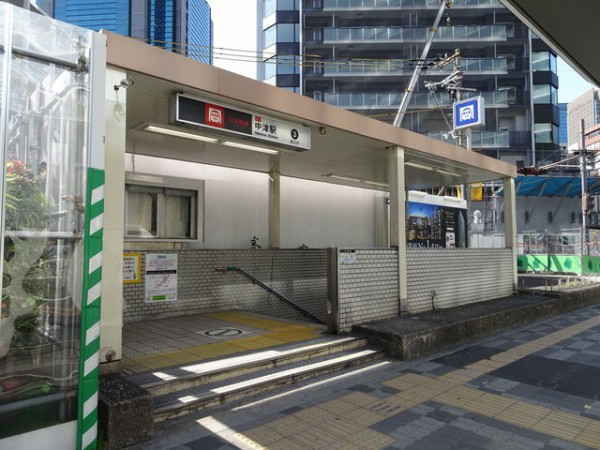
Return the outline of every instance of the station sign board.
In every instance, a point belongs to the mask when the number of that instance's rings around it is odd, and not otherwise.
[[[485,126],[485,105],[484,98],[481,96],[471,98],[459,101],[453,103],[453,129],[458,130],[478,126]]]
[[[207,128],[218,134],[235,134],[250,137],[275,144],[279,144],[296,151],[302,151],[310,149],[310,129],[301,124],[284,121],[248,111],[179,93],[173,96],[171,102],[171,122],[178,124],[188,124]]]

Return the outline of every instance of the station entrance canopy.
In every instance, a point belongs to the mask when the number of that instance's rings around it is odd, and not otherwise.
[[[600,2],[587,0],[575,0],[567,2],[562,0],[499,0],[514,13],[533,31],[553,48],[557,53],[583,76],[596,85],[600,85],[600,60],[597,56],[598,38],[596,33],[598,18],[600,14]]]
[[[109,66],[126,74],[125,86],[116,86],[118,98],[126,99],[127,152],[265,173],[276,171],[282,176],[387,191],[389,187],[389,148],[404,148],[405,189],[414,189],[457,185],[516,177],[515,166],[363,116],[344,110],[211,66],[108,32],[102,32],[107,36],[108,48],[107,57]],[[245,114],[253,120],[258,116],[268,117],[274,122],[292,126],[291,130],[309,133],[310,148],[293,149],[288,145],[274,145],[249,133],[227,134],[227,130],[173,121],[171,101],[176,94],[182,94],[216,106]],[[271,149],[271,155],[241,148],[239,144],[259,145]],[[169,134],[152,132],[156,127],[177,132]],[[185,138],[179,131],[193,133]],[[202,140],[194,139],[194,135],[206,137]],[[237,146],[231,147],[229,141],[234,141]]]

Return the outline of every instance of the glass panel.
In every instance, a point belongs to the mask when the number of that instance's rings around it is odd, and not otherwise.
[[[545,84],[541,85],[533,85],[533,102],[538,104],[542,104],[551,103],[552,100],[551,95],[550,85]]]
[[[127,197],[126,226],[126,233],[128,237],[143,238],[150,238],[158,236],[156,217],[157,217],[158,198],[156,193],[144,192],[136,192],[128,187]]]
[[[553,143],[552,130],[552,125],[548,123],[539,124],[534,124],[534,135],[536,143]]]
[[[165,238],[192,238],[191,222],[192,212],[193,198],[189,196],[165,195]]]
[[[270,16],[272,14],[276,11],[276,7],[277,3],[276,0],[264,0],[264,9],[263,16],[266,17]]]
[[[17,8],[14,12],[14,42],[18,49],[31,51],[32,57],[10,57],[11,48],[5,49],[3,63],[10,63],[10,79],[1,81],[8,84],[7,134],[2,156],[5,179],[2,281],[0,328],[0,423],[11,425],[0,427],[0,438],[76,419],[77,410],[81,294],[82,290],[83,232],[87,141],[89,105],[89,75],[84,72],[76,72],[42,61],[45,55],[73,63],[88,59],[91,33]]]
[[[546,71],[550,70],[550,56],[549,52],[532,52],[532,71]]]
[[[275,25],[270,27],[264,31],[264,44],[265,48],[275,44],[277,40],[277,29]]]

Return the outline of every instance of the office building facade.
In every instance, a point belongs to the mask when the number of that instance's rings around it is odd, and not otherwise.
[[[208,64],[212,64],[212,27],[210,6],[206,0],[132,0],[128,1],[80,0],[42,0],[38,2],[43,10],[56,19],[82,27],[97,31],[103,29],[123,35],[138,38],[171,51],[183,54],[191,58]]]
[[[600,90],[594,87],[568,103],[568,120],[569,150],[578,150],[581,146],[581,122],[583,119],[586,130],[600,124]]]
[[[455,141],[452,132],[451,103],[454,99],[443,86],[428,90],[425,82],[436,83],[449,76],[457,65],[462,69],[462,98],[483,95],[486,107],[486,127],[473,129],[468,146],[478,152],[512,163],[531,165],[560,159],[556,55],[497,0],[456,0],[445,12],[424,65],[401,126],[429,136]],[[325,102],[388,122],[393,122],[402,98],[421,55],[428,33],[440,8],[441,0],[278,0],[261,0],[263,21],[258,40],[263,53],[264,67],[259,70],[259,78],[266,82]],[[436,70],[433,65],[458,50],[461,56],[445,67]]]

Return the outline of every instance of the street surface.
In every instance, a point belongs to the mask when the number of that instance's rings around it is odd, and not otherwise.
[[[154,439],[130,448],[143,450],[280,449],[402,449],[415,450],[524,449],[600,449],[600,306],[594,306],[492,335],[437,354],[407,362],[388,359],[260,394],[254,397],[157,424]]]

